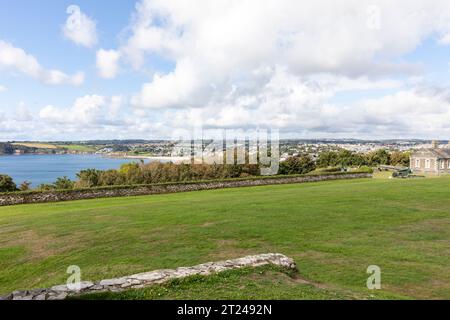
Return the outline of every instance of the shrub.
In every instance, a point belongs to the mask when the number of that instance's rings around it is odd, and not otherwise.
[[[65,176],[62,178],[57,178],[56,182],[54,184],[55,189],[61,190],[72,189],[74,188],[75,183]]]
[[[31,182],[27,181],[23,181],[25,182],[22,182],[19,188],[20,191],[28,191],[30,190]]]
[[[18,191],[17,186],[11,177],[7,175],[0,175],[0,192],[9,192]]]
[[[332,151],[328,151],[320,153],[317,162],[317,166],[322,168],[333,167],[343,167],[360,166],[366,164],[366,160],[362,154],[353,152],[348,150],[341,150],[337,152]]]
[[[86,169],[88,170],[84,170],[80,171],[77,175],[78,179],[78,181],[76,185],[78,187],[92,187],[99,186],[99,177],[101,173],[101,171],[100,170],[92,169]]]
[[[391,164],[391,155],[387,150],[383,149],[378,149],[380,150],[373,151],[366,154],[366,163],[371,166],[382,165],[387,165]]]
[[[391,165],[409,167],[410,163],[410,152],[403,152],[397,151],[392,153],[391,152],[391,157],[390,161]]]
[[[279,173],[283,175],[294,174],[305,174],[315,170],[315,165],[312,159],[308,156],[302,156],[298,157],[290,157],[284,161],[280,163]]]
[[[40,184],[37,188],[38,191],[51,191],[55,190],[55,186],[52,184]]]
[[[102,186],[122,185],[125,181],[125,177],[120,173],[116,170],[108,170],[102,172],[99,178],[99,185]]]

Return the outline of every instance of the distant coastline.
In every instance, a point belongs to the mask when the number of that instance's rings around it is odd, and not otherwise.
[[[191,160],[191,157],[183,157],[161,156],[156,156],[134,155],[117,154],[111,153],[112,154],[106,153],[84,152],[78,152],[56,153],[49,153],[38,152],[34,153],[0,153],[0,156],[16,157],[23,156],[45,155],[50,156],[63,156],[78,155],[95,156],[107,158],[119,159],[142,160],[146,160],[166,162],[180,163]]]
[[[182,157],[162,156],[141,156],[135,155],[137,156],[131,155],[124,155],[126,156],[122,156],[122,158],[129,159],[137,159],[157,161],[166,162],[180,163],[191,160],[191,157]]]

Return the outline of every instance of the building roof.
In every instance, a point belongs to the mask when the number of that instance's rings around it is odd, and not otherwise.
[[[437,148],[439,149],[434,149],[433,152],[437,154],[439,158],[450,158],[450,149],[445,149]]]
[[[442,158],[446,159],[450,159],[450,148],[427,148],[429,149],[425,149],[417,150],[417,151],[413,153],[413,155],[417,154],[430,153],[434,155],[436,157],[442,159]]]

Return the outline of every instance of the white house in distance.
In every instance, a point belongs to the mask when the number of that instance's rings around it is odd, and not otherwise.
[[[415,173],[426,173],[439,175],[442,174],[450,174],[450,143],[446,146],[441,148],[437,141],[433,141],[431,148],[420,149],[415,151],[411,154],[410,161],[410,166],[411,170]]]

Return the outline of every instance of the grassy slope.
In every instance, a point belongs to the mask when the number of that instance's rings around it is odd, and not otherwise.
[[[450,298],[450,178],[435,179],[334,181],[308,184],[271,186],[220,190],[142,197],[91,200],[52,204],[27,205],[0,208],[0,293],[6,293],[15,289],[47,286],[65,282],[67,266],[75,264],[82,268],[83,279],[95,280],[163,268],[171,268],[265,252],[280,252],[294,258],[299,265],[301,277],[320,284],[332,291],[345,291],[357,296],[367,296],[368,291],[365,287],[367,266],[374,264],[381,266],[383,290],[374,293],[376,297]],[[295,295],[295,290],[286,285],[286,296]],[[272,290],[270,283],[265,289]]]
[[[94,152],[96,151],[95,147],[88,145],[58,145],[59,148],[64,148],[70,150],[68,151],[85,152]]]
[[[23,146],[31,148],[49,149],[55,149],[58,147],[52,144],[42,143],[37,143],[31,142],[29,143],[14,143],[11,145],[19,146]]]

